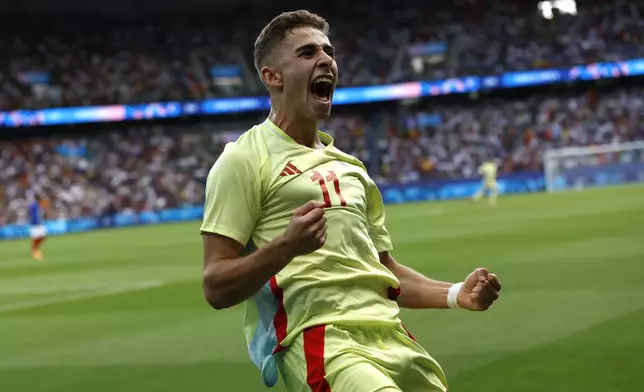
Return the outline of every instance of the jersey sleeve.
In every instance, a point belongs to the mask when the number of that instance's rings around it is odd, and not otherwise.
[[[378,252],[392,251],[393,247],[391,239],[385,224],[385,211],[382,197],[375,183],[372,183],[368,191],[367,200],[367,214],[369,229],[369,235]]]
[[[218,234],[235,240],[245,246],[251,237],[260,213],[261,183],[259,164],[256,158],[250,152],[241,150],[229,144],[209,172],[206,183],[204,210],[204,217],[200,231]]]

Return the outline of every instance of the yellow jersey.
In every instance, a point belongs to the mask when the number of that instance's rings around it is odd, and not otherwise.
[[[497,173],[497,167],[496,163],[492,162],[487,162],[483,164],[482,164],[479,169],[479,175],[480,173],[483,177],[485,183],[492,183],[496,181]]]
[[[297,143],[268,119],[243,134],[236,142],[228,144],[210,171],[207,179],[202,232],[216,233],[233,239],[246,246],[249,252],[266,244],[284,232],[296,209],[311,200],[325,201],[328,230],[326,243],[318,251],[297,257],[275,276],[252,298],[245,302],[245,333],[251,359],[261,369],[265,384],[271,387],[277,380],[277,372],[273,355],[286,347],[305,329],[315,325],[332,324],[358,325],[368,323],[399,324],[399,308],[395,298],[401,287],[396,276],[380,262],[378,252],[392,250],[392,245],[385,223],[384,207],[380,192],[360,161],[334,147],[332,137],[318,130],[324,149],[312,149]]]

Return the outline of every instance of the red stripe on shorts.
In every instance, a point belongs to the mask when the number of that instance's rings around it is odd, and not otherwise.
[[[278,302],[278,306],[273,322],[275,330],[277,340],[277,344],[273,352],[274,353],[281,351],[284,347],[280,343],[286,338],[287,332],[287,316],[284,305],[283,300],[283,293],[282,289],[278,286],[275,275],[270,280],[270,285],[273,295],[277,298]]]
[[[308,328],[303,332],[304,338],[304,351],[307,368],[307,382],[313,392],[331,392],[330,386],[325,377],[326,376],[324,364],[325,327],[325,325]]]

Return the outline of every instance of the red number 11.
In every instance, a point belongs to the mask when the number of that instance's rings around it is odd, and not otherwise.
[[[329,171],[326,179],[317,171],[313,171],[311,178],[313,182],[317,181],[319,184],[322,191],[323,197],[325,203],[327,208],[332,207],[332,205],[328,189],[326,185],[325,180],[328,182],[333,182],[336,194],[339,197],[341,206],[346,206],[346,202],[342,195],[338,178],[334,171]]]

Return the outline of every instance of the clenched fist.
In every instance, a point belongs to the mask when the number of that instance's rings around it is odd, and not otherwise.
[[[501,285],[496,275],[488,272],[486,268],[478,268],[469,275],[463,283],[458,294],[457,299],[458,306],[462,308],[474,311],[483,311],[488,309],[499,296],[499,292],[501,289]]]
[[[298,208],[295,212],[284,234],[284,238],[292,252],[294,257],[310,253],[322,247],[326,241],[327,233],[327,222],[324,211],[325,203],[318,201],[311,201]]]

